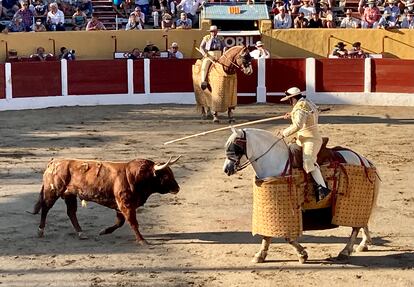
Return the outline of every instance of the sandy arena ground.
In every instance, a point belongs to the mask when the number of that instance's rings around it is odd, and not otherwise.
[[[222,171],[224,152],[223,146],[230,133],[223,132],[167,146],[161,145],[165,141],[218,127],[209,122],[201,121],[192,106],[108,106],[60,108],[28,111],[0,112],[0,285],[5,286],[414,286],[414,193],[410,179],[414,166],[414,151],[412,141],[414,134],[414,108],[335,106],[321,117],[321,127],[323,134],[330,137],[330,145],[343,145],[358,151],[376,163],[379,168],[383,182],[377,209],[370,224],[374,243],[369,252],[355,254],[348,264],[331,263],[325,259],[336,255],[344,246],[351,229],[343,227],[332,230],[305,233],[301,241],[306,246],[310,257],[307,264],[300,265],[292,248],[279,239],[275,238],[265,264],[253,264],[249,261],[259,249],[260,237],[251,237],[252,183],[253,172],[250,167],[234,177],[227,177]],[[89,239],[81,241],[77,239],[67,216],[64,202],[60,199],[48,215],[45,238],[38,239],[36,234],[40,216],[28,214],[37,198],[41,184],[42,173],[50,157],[62,157],[110,160],[129,160],[137,157],[164,160],[179,153],[184,157],[172,168],[182,189],[177,195],[153,195],[144,207],[137,211],[143,234],[152,245],[148,247],[137,246],[128,224],[107,236],[98,236],[99,230],[114,223],[115,211],[92,203],[78,210],[78,218]],[[288,106],[270,105],[239,106],[237,113],[238,123],[282,114],[288,110]],[[288,120],[254,126],[270,130],[287,126]]]

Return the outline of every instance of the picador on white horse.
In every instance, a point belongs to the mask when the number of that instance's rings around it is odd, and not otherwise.
[[[293,108],[290,113],[286,113],[285,118],[291,118],[292,124],[281,132],[284,137],[288,137],[296,133],[296,143],[302,148],[303,158],[303,168],[306,173],[310,173],[316,184],[316,191],[317,201],[321,200],[327,196],[330,191],[327,187],[317,163],[317,156],[322,145],[322,138],[318,128],[318,122],[319,112],[318,107],[303,94],[300,89],[296,87],[292,87],[285,92],[285,97],[280,100],[285,101],[289,100]]]
[[[218,35],[218,29],[216,25],[211,25],[209,31],[210,32],[208,35],[204,36],[200,45],[200,52],[202,53],[203,57],[201,69],[201,89],[205,90],[208,87],[207,76],[210,66],[213,61],[218,61],[223,52],[225,48],[224,38]]]

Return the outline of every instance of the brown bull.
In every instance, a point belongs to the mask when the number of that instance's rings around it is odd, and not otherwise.
[[[146,244],[145,240],[139,231],[139,226],[136,217],[136,209],[144,204],[150,195],[154,193],[175,193],[179,192],[179,187],[169,166],[176,162],[178,158],[173,161],[170,159],[166,164],[157,164],[147,159],[138,159],[127,162],[108,162],[65,159],[54,159],[50,161],[43,175],[43,183],[38,201],[34,208],[33,214],[41,213],[41,219],[38,233],[39,237],[43,237],[47,214],[59,197],[65,200],[67,207],[67,213],[80,239],[86,239],[78,222],[76,214],[77,208],[77,197],[86,201],[91,201],[116,210],[116,224],[100,231],[100,235],[111,233],[123,225],[126,219],[134,232],[138,243]]]

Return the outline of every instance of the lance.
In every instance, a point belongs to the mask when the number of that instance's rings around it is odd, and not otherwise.
[[[282,116],[278,116],[257,120],[248,122],[234,125],[232,125],[203,132],[187,136],[173,140],[165,142],[164,141],[164,145],[166,145],[177,142],[197,137],[202,136],[209,134],[226,130],[233,128],[237,128],[240,127],[245,126],[262,123],[281,119],[284,119],[286,115],[280,115]],[[329,108],[324,108],[326,109],[321,109],[318,111],[323,112],[328,111],[331,109]]]

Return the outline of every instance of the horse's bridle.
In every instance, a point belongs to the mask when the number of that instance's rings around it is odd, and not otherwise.
[[[283,137],[282,137],[278,139],[262,154],[256,158],[254,159],[247,157],[246,146],[247,141],[246,137],[246,133],[244,129],[243,131],[242,129],[243,135],[242,137],[236,137],[232,143],[230,143],[226,150],[226,154],[227,158],[235,164],[235,171],[239,171],[245,168],[254,162],[256,162],[270,151],[277,143],[283,139],[285,138]],[[245,157],[246,155],[247,161],[241,165],[240,164],[240,160],[244,154]],[[233,151],[229,151],[231,147],[233,147]],[[240,155],[239,157],[237,156]]]
[[[238,62],[235,62],[230,59],[223,53],[223,57],[227,59],[225,60],[227,60],[233,65],[240,70],[243,71],[243,67],[241,64],[241,66],[236,63]],[[243,57],[240,55],[239,53],[239,57]],[[230,68],[229,66],[226,67]]]

